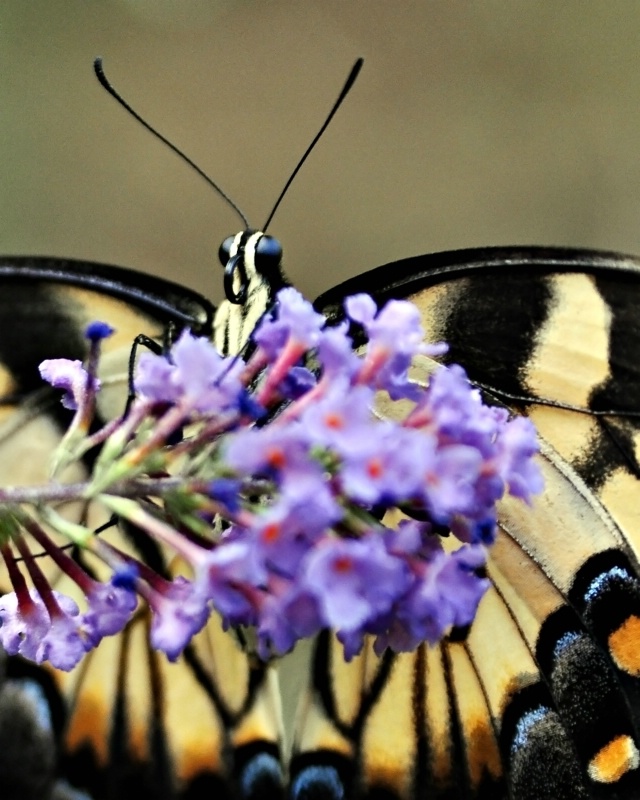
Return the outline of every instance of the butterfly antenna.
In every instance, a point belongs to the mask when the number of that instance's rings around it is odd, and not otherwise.
[[[186,163],[196,171],[241,218],[245,229],[249,227],[248,219],[236,204],[195,162],[144,119],[117,91],[107,79],[102,66],[102,59],[99,57],[94,60],[94,71],[102,87],[130,114],[152,134],[167,146]]]
[[[282,200],[302,166],[330,123],[335,114],[351,89],[363,65],[364,59],[360,57],[355,63],[339,95],[325,121],[301,158],[286,183],[272,209],[262,230],[265,233],[276,212]]]

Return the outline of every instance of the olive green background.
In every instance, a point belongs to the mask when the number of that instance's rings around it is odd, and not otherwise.
[[[541,2],[400,2],[396,0],[326,0],[289,2],[200,0],[1,0],[0,17],[0,252],[64,255],[130,266],[179,280],[218,300],[222,292],[216,254],[220,239],[239,228],[239,221],[202,181],[122,111],[95,82],[91,67],[94,55],[103,55],[108,76],[133,104],[228,190],[259,228],[295,163],[317,130],[357,56],[365,56],[365,67],[352,94],[291,189],[270,230],[284,243],[286,271],[311,296],[343,278],[388,261],[422,252],[470,246],[516,243],[579,245],[640,253],[640,3],[568,0]]]
[[[1,0],[0,5],[0,252],[68,256],[130,266],[185,283],[218,300],[222,294],[216,253],[221,240],[241,226],[237,218],[201,180],[122,111],[99,87],[92,73],[92,58],[102,54],[108,76],[138,110],[185,150],[231,194],[257,228],[261,226],[286,179],[323,120],[357,56],[365,56],[365,66],[350,97],[292,187],[270,230],[284,242],[286,273],[312,297],[344,278],[382,263],[423,252],[472,246],[523,243],[587,246],[640,253],[640,4],[635,0],[548,0],[540,2],[401,2],[397,0],[301,0],[294,2],[206,0]],[[287,698],[296,693],[287,677]]]

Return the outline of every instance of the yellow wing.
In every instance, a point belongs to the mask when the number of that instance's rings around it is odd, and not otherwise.
[[[14,692],[25,685],[19,678],[36,677],[46,692],[59,740],[60,756],[59,773],[96,798],[214,797],[277,792],[282,781],[279,763],[281,720],[279,695],[274,670],[253,663],[214,618],[174,665],[148,646],[148,616],[142,610],[120,636],[108,638],[71,673],[54,672],[52,683],[18,659],[8,659],[9,684],[0,695],[0,716],[7,687]],[[105,416],[122,413],[126,396],[128,359],[133,338],[140,333],[162,341],[171,326],[174,332],[187,324],[197,332],[210,333],[213,310],[205,299],[177,285],[111,267],[45,259],[6,259],[0,263],[3,292],[0,296],[0,325],[7,335],[0,344],[0,387],[3,400],[0,433],[0,485],[26,485],[46,482],[48,457],[59,440],[64,421],[59,399],[39,387],[37,364],[46,357],[83,358],[86,350],[82,333],[87,323],[98,318],[109,322],[118,332],[104,342],[103,379],[110,396]],[[19,798],[45,797],[47,780],[52,780],[51,747],[47,758],[23,765],[13,761],[4,769],[0,754],[0,776],[9,775]],[[114,527],[102,535],[126,550],[137,552],[136,541]],[[48,577],[67,595],[77,593],[71,581],[48,564]],[[158,569],[170,570],[162,552],[143,553]],[[89,508],[91,526],[105,523],[105,515]],[[6,574],[0,575],[2,591],[10,589]],[[82,466],[66,478],[83,478]],[[81,509],[66,508],[66,514],[79,514]],[[100,565],[88,564],[97,573]]]
[[[637,465],[640,269],[635,261],[612,255],[528,248],[478,251],[423,257],[383,267],[321,297],[319,305],[332,313],[340,296],[365,289],[379,298],[410,297],[420,306],[429,338],[451,343],[450,360],[462,363],[490,401],[509,405],[533,417],[543,437],[541,461],[547,488],[528,511],[506,501],[501,510],[499,535],[487,566],[492,585],[470,630],[457,630],[437,648],[420,648],[415,654],[377,658],[369,650],[347,665],[328,634],[320,637],[309,667],[310,683],[299,710],[290,769],[290,793],[293,798],[537,798],[638,797],[639,625]],[[269,673],[253,666],[215,626],[205,632],[176,673],[148,651],[144,637],[145,618],[142,614],[110,652],[104,644],[64,688],[74,699],[64,747],[77,757],[67,762],[110,766],[93,790],[99,798],[120,791],[178,790],[195,797],[228,792],[231,797],[276,796],[278,788],[257,787],[255,776],[270,776],[279,740],[278,702]],[[211,713],[207,725],[188,711],[201,705]]]
[[[336,316],[342,296],[365,290],[382,300],[404,296],[419,305],[429,340],[450,343],[447,361],[461,363],[489,401],[507,405],[533,418],[540,432],[545,490],[528,509],[508,500],[501,505],[498,540],[489,557],[488,572],[492,584],[469,631],[456,630],[439,647],[378,659],[369,651],[345,666],[338,646],[326,636],[320,641],[312,665],[312,680],[298,720],[291,771],[294,797],[313,787],[326,792],[341,785],[347,797],[450,798],[638,798],[640,791],[640,589],[638,563],[640,512],[638,453],[640,425],[640,263],[633,259],[592,252],[514,248],[439,254],[391,264],[347,282],[318,299],[318,308]]]

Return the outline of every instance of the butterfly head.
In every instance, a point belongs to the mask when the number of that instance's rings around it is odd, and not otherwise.
[[[233,236],[227,237],[219,247],[219,258],[224,270],[224,285],[225,299],[218,309],[214,325],[214,340],[219,350],[227,355],[239,352],[245,345],[253,329],[261,317],[273,304],[276,292],[288,283],[281,270],[282,246],[276,238],[261,231],[246,229]]]
[[[224,289],[227,300],[236,305],[243,305],[247,302],[251,289],[265,283],[272,288],[283,284],[283,278],[281,270],[282,250],[280,242],[274,237],[259,231],[248,229],[233,236],[227,237],[219,247],[219,258],[224,270]]]

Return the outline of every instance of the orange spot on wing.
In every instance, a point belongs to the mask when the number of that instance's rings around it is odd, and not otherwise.
[[[618,667],[623,671],[635,677],[640,676],[640,617],[630,616],[609,636],[608,641],[611,655]]]
[[[627,735],[621,735],[613,739],[598,752],[591,761],[588,768],[589,775],[595,782],[611,784],[618,781],[629,771],[637,768],[640,762],[638,750],[632,738]]]

